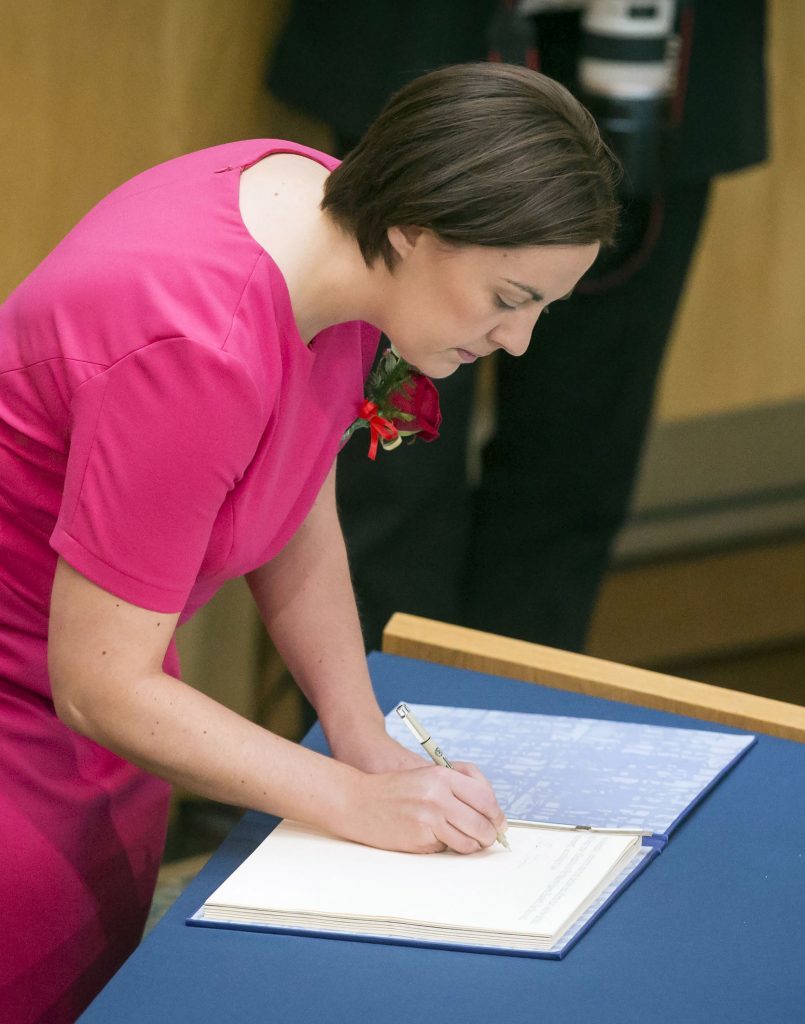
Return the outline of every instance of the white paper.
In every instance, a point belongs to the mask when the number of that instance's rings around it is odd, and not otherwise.
[[[335,919],[344,930],[378,932],[378,922],[431,926],[452,931],[505,933],[536,936],[549,940],[565,929],[640,847],[638,837],[583,833],[512,826],[507,833],[511,853],[498,845],[468,856],[451,853],[420,855],[378,850],[322,834],[309,827],[285,820],[205,903],[204,917],[276,922],[303,927],[325,927],[327,918]]]

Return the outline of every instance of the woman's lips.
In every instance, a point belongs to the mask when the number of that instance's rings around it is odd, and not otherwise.
[[[477,360],[479,357],[475,354],[461,348],[455,348],[461,361],[465,363],[471,363]]]

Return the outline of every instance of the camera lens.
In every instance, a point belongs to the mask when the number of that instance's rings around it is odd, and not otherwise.
[[[579,81],[581,97],[596,119],[605,137],[623,163],[626,190],[638,195],[652,195],[660,189],[664,169],[667,165],[669,137],[670,103],[675,83],[678,46],[674,32],[675,4],[672,0],[658,0],[652,3],[637,3],[624,0],[588,0],[582,19],[582,50],[579,62]]]

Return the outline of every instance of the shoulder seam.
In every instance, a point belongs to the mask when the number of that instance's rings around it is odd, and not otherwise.
[[[29,369],[36,366],[51,362],[63,362],[78,363],[90,366],[96,366],[102,369],[108,368],[108,364],[79,358],[59,355],[36,360],[30,363],[25,363],[12,367],[0,371],[0,376],[6,374]]]
[[[252,281],[258,266],[263,258],[264,254],[263,250],[259,249],[252,267],[244,282],[243,286],[234,305],[229,326],[224,336],[221,346],[222,351],[225,349],[230,339],[234,325],[235,319],[243,301],[244,296]]]
[[[261,420],[265,414],[264,404],[260,392],[246,363],[238,356],[219,347],[207,345],[187,335],[177,334],[151,340],[139,347],[132,349],[109,364],[91,364],[100,366],[100,372],[82,382],[75,388],[70,397],[71,404],[81,389],[102,377],[124,360],[139,353],[147,353],[152,346],[164,342],[185,342],[207,352],[223,357],[228,360],[230,365],[236,366],[254,394]]]

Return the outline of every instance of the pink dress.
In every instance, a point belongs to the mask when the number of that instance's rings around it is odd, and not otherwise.
[[[209,149],[159,165],[123,185],[95,207],[0,307],[0,991],[0,1018],[18,1023],[72,1021],[139,942],[163,849],[169,786],[66,728],[55,715],[48,680],[46,647],[49,599],[57,554],[99,586],[140,607],[190,616],[223,584],[271,559],[291,537],[310,508],[335,458],[343,431],[355,418],[378,339],[377,330],[358,322],[330,327],[306,346],[296,328],[285,282],[273,261],[248,233],[239,215],[239,171],[272,152],[298,152],[333,169],[337,160],[293,143],[256,139]],[[166,671],[179,675],[173,642],[165,661]]]

